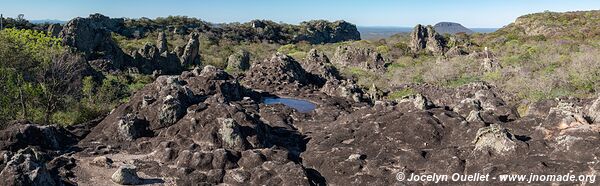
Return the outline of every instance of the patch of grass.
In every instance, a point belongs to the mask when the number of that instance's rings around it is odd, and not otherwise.
[[[482,79],[486,81],[492,81],[490,82],[498,81],[502,79],[502,75],[501,71],[497,70],[498,71],[488,72],[484,73]]]
[[[458,87],[467,84],[475,82],[480,81],[480,78],[475,76],[462,76],[456,79],[451,80],[448,82],[447,82],[446,86],[453,87]]]
[[[303,60],[307,55],[307,53],[306,52],[298,51],[300,52],[296,52],[288,54],[288,55],[297,60]]]
[[[417,92],[413,89],[409,88],[405,88],[407,89],[404,89],[392,92],[388,95],[388,99],[392,100],[396,100],[404,98],[404,97],[417,94]]]

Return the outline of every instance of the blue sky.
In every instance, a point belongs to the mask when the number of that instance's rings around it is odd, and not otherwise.
[[[553,11],[567,11],[600,9],[600,0],[449,0],[306,0],[299,1],[281,0],[158,0],[35,0],[0,0],[0,12],[6,16],[15,17],[19,14],[25,14],[26,19],[51,19],[68,20],[75,17],[85,17],[92,13],[101,13],[111,17],[130,17],[134,18],[145,17],[151,18],[172,15],[185,15],[216,23],[229,22],[244,22],[254,19],[267,19],[289,23],[298,23],[304,20],[318,19],[337,20],[343,19],[361,26],[413,26],[417,24],[434,24],[441,21],[449,21],[458,22],[468,27],[478,27],[482,28],[501,27],[511,22],[520,15],[548,10]]]

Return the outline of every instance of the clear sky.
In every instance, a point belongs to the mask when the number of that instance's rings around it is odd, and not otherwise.
[[[468,27],[490,28],[501,27],[511,22],[520,15],[548,10],[553,11],[568,11],[600,9],[600,0],[300,0],[293,1],[289,0],[0,0],[0,12],[6,16],[15,17],[19,14],[25,14],[26,19],[50,19],[69,20],[75,17],[85,17],[92,13],[101,13],[111,17],[127,17],[134,18],[145,17],[152,18],[173,15],[184,15],[198,18],[211,22],[219,23],[228,22],[244,22],[254,19],[269,19],[279,22],[298,23],[304,20],[318,19],[337,20],[343,19],[361,26],[413,26],[417,24],[433,24],[443,21],[459,22]]]

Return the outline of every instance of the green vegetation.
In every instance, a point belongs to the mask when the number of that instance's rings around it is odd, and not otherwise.
[[[5,121],[19,119],[32,119],[36,121],[40,121],[49,122],[53,113],[55,113],[60,107],[67,106],[64,104],[67,99],[61,92],[66,82],[62,82],[62,78],[69,76],[63,70],[69,70],[66,65],[55,59],[64,52],[59,39],[47,36],[45,32],[41,32],[29,30],[5,29],[0,32],[0,73],[0,84],[3,86],[0,95],[0,121]]]
[[[153,81],[151,77],[140,75],[103,76],[99,75],[83,77],[85,69],[85,61],[81,56],[71,53],[61,45],[61,40],[48,36],[46,32],[27,30],[5,29],[0,32],[0,123],[15,120],[22,120],[44,124],[56,124],[67,125],[85,122],[107,113],[113,108],[127,99],[131,92],[138,90],[146,84]]]
[[[388,95],[388,99],[395,100],[401,99],[405,97],[417,94],[418,93],[414,90],[410,88],[405,88],[407,89],[404,89],[392,92]]]

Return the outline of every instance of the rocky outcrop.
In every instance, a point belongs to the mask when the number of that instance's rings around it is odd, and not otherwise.
[[[158,71],[159,74],[179,74],[183,69],[182,61],[178,56],[175,51],[169,52],[167,46],[166,36],[163,34],[159,34],[156,45],[148,43],[145,44],[144,47],[132,53],[131,55],[133,58],[134,63],[132,64],[136,69],[142,73],[146,74],[150,74]]]
[[[239,51],[229,56],[227,60],[227,69],[234,72],[245,71],[249,69],[250,67],[250,53],[244,50],[239,50]]]
[[[416,95],[412,95],[406,96],[399,100],[397,100],[399,106],[403,106],[407,104],[414,107],[415,108],[421,110],[426,110],[432,108],[436,107],[435,106],[434,104],[421,94],[414,94]]]
[[[60,33],[63,28],[60,24],[54,23],[56,24],[50,24],[47,31],[50,36],[54,37],[58,37]]]
[[[309,76],[307,73],[297,61],[289,56],[279,53],[277,53],[270,58],[261,62],[253,63],[250,69],[246,74],[244,80],[246,85],[253,88],[267,91],[287,89],[291,89],[295,90],[299,89],[305,85],[310,85]]]
[[[112,33],[121,34],[128,34],[129,30],[125,27],[123,19],[112,19],[99,14],[94,14],[87,18],[76,18],[67,23],[62,30],[59,35],[63,40],[64,44],[74,48],[83,53],[88,62],[97,69],[105,72],[124,71],[135,73],[151,74],[156,72],[159,74],[180,74],[184,66],[195,66],[200,65],[199,46],[198,33],[192,33],[186,46],[180,46],[173,51],[168,51],[166,36],[163,32],[159,33],[156,44],[147,43],[141,48],[136,51],[131,52],[130,55],[125,54],[112,37]]]
[[[319,51],[315,49],[311,49],[308,53],[305,60],[300,62],[303,69],[304,69],[314,78],[309,81],[317,84],[322,85],[327,81],[330,81],[340,79],[339,73],[330,61],[328,57],[324,53]]]
[[[0,181],[0,185],[20,185],[49,186],[60,185],[54,179],[49,170],[46,168],[45,163],[44,154],[33,148],[26,148],[20,150],[13,155],[6,163],[5,167],[1,170],[0,175],[1,180]]]
[[[501,69],[502,67],[498,61],[496,59],[493,53],[488,50],[487,47],[486,47],[482,54],[479,54],[480,55],[483,57],[481,65],[481,69],[484,71],[489,72],[493,72]],[[478,54],[474,54],[477,55],[479,55]]]
[[[200,47],[199,34],[194,32],[189,35],[189,40],[187,44],[183,50],[183,52],[179,57],[181,61],[181,65],[184,66],[200,65],[200,57],[199,53]]]
[[[425,51],[430,52],[434,54],[442,54],[445,52],[446,42],[442,36],[438,34],[432,26],[425,26],[418,24],[413,30],[411,34],[411,38],[410,45],[412,51],[415,52]]]
[[[156,41],[158,49],[158,53],[162,55],[166,55],[165,52],[168,52],[168,45],[166,36],[165,32],[160,32],[158,36],[157,43]]]
[[[355,102],[361,102],[369,100],[367,95],[361,87],[357,85],[356,81],[351,79],[346,80],[335,80],[327,81],[323,87],[320,90],[326,94],[331,96],[340,97],[352,100]]]
[[[76,138],[69,131],[57,126],[41,126],[30,124],[24,124],[22,125],[13,125],[2,131],[0,131],[0,150],[5,150],[14,151],[25,148],[29,146],[36,146],[44,149],[57,150],[65,149],[76,142]]]
[[[587,108],[587,115],[592,123],[600,123],[600,95],[598,98],[593,101],[591,105]]]
[[[465,48],[461,46],[456,46],[451,48],[445,53],[446,58],[447,57],[451,57],[449,58],[460,56],[464,56],[469,54]]]
[[[516,140],[513,135],[509,133],[506,129],[502,128],[498,125],[493,124],[488,127],[482,128],[478,130],[475,140],[472,142],[476,145],[474,150],[490,150],[496,153],[500,154],[504,154],[509,153],[515,151],[516,145]]]
[[[169,32],[175,35],[183,36],[190,33],[196,32],[200,32],[208,37],[212,40],[227,40],[235,42],[262,42],[284,44],[303,42],[307,42],[312,44],[331,43],[354,40],[360,40],[361,38],[356,26],[345,21],[338,21],[332,22],[324,20],[317,20],[304,22],[299,25],[283,24],[268,20],[252,20],[246,23],[242,23],[216,24],[203,21],[196,18],[177,16],[172,16],[172,22],[161,20],[150,20],[146,18],[134,19],[126,19],[127,30],[120,35],[137,38],[142,37],[150,32],[161,31]]]
[[[340,46],[337,48],[333,58],[332,59],[332,63],[342,66],[347,67],[354,67],[363,69],[367,71],[381,73],[385,72],[385,61],[380,53],[377,52],[370,48],[359,47],[357,46],[345,45],[347,46]]]
[[[76,18],[66,23],[59,35],[59,37],[63,39],[63,44],[76,48],[79,51],[83,53],[88,61],[105,61],[115,68],[122,68],[127,66],[125,56],[126,56],[121,49],[112,38],[111,34],[113,30],[117,30],[124,26],[123,19],[111,19],[105,16],[98,14],[94,14],[87,18]]]
[[[133,140],[143,136],[147,136],[147,124],[146,124],[141,120],[137,118],[133,115],[132,114],[128,114],[120,119],[119,120],[117,124],[120,136],[121,135],[125,138],[129,140]]]
[[[276,118],[262,113],[265,105],[255,100],[260,100],[260,94],[251,90],[243,90],[236,80],[223,71],[211,66],[207,66],[200,71],[185,72],[180,76],[162,76],[138,92],[132,97],[130,102],[117,108],[88,135],[80,144],[86,151],[99,152],[98,147],[107,144],[119,144],[119,149],[127,149],[128,153],[149,154],[152,158],[134,162],[138,172],[153,175],[167,175],[178,178],[177,185],[188,185],[194,183],[221,184],[240,184],[244,183],[261,184],[281,184],[308,185],[309,180],[302,165],[297,162],[301,151],[304,138],[288,124],[276,122]],[[135,123],[120,116],[133,114],[142,122],[147,122],[148,129],[152,135],[135,138],[116,137],[114,134],[120,129],[114,123]],[[264,67],[272,67],[282,71],[280,76],[300,80],[301,75],[293,71],[302,69],[298,63],[283,55],[275,55]],[[265,115],[262,119],[259,115]]]
[[[345,21],[340,21],[330,22],[322,20],[317,20],[313,21],[304,22],[300,24],[300,28],[302,28],[301,33],[296,36],[293,40],[296,42],[302,41],[306,41],[313,44],[331,43],[335,43],[345,41],[361,40],[360,33],[356,26],[352,24]]]

